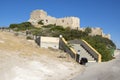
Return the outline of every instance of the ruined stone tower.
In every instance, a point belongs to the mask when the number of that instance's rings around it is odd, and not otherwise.
[[[57,18],[47,15],[47,12],[46,12],[42,10],[35,10],[31,13],[30,18],[28,21],[31,22],[34,26],[38,27],[38,22],[42,20],[42,21],[44,24],[45,25],[53,24],[65,27],[70,27],[71,29],[75,29],[80,28],[80,19],[77,17],[69,17],[61,18]]]

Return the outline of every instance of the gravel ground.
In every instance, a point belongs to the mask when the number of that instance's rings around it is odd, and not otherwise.
[[[91,65],[93,66],[88,66],[84,72],[82,73],[81,73],[74,78],[70,80],[120,80],[120,51],[116,51],[115,54],[116,59],[114,59],[108,62],[104,62],[97,64]]]
[[[84,71],[84,66],[82,66],[78,64],[72,59],[71,60],[70,56],[63,52],[59,50],[48,49],[40,48],[33,42],[35,41],[30,41],[26,40],[23,36],[16,36],[12,33],[6,32],[1,32],[0,30],[0,80],[68,80],[79,73]],[[67,58],[57,58],[62,55],[66,57]]]

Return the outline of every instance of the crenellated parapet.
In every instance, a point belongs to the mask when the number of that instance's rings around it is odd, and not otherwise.
[[[42,20],[42,21],[44,24],[45,25],[53,24],[65,27],[70,27],[71,29],[75,29],[80,28],[80,19],[77,17],[69,17],[61,18],[57,18],[47,15],[47,12],[46,12],[42,10],[36,10],[32,12],[30,16],[30,19],[28,21],[32,23],[33,25],[37,27],[39,25],[38,22]]]
[[[105,38],[111,39],[111,35],[109,34],[105,34],[102,29],[103,28],[97,27],[95,28],[91,28],[91,33],[89,33],[89,35],[94,36],[99,35]],[[86,28],[80,28],[81,31],[85,31]]]
[[[42,25],[37,22],[42,21],[43,24],[45,25],[54,24],[58,26],[63,26],[64,28],[69,27],[72,29],[77,29],[83,31],[85,31],[86,28],[80,28],[80,19],[77,17],[71,17],[57,18],[53,17],[48,15],[47,12],[46,12],[43,10],[35,10],[31,13],[30,18],[28,21],[31,23],[33,24],[31,25],[34,25],[36,27],[41,27]],[[88,34],[92,36],[98,35],[102,35],[100,36],[110,39],[111,35],[110,37],[110,34],[104,34],[102,29],[98,27],[95,28],[91,28],[91,33]]]

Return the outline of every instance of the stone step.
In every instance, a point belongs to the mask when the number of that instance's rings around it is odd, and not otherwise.
[[[80,51],[80,58],[85,57],[88,59],[88,62],[96,62],[92,56],[79,44],[71,44],[74,46],[72,46],[75,50],[77,53],[79,49]]]

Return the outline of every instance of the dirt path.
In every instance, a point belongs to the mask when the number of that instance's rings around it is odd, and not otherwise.
[[[108,62],[103,62],[99,64],[97,64],[87,67],[85,71],[81,74],[80,74],[74,78],[70,80],[120,80],[120,51],[116,51],[118,52],[115,52],[116,56],[115,55],[116,59],[114,59]]]
[[[80,64],[75,63],[66,53],[59,51],[61,50],[56,50],[40,48],[33,42],[35,41],[29,41],[24,38],[24,36],[16,36],[12,33],[6,32],[1,32],[0,30],[0,80],[68,80],[79,72],[82,72],[84,69],[84,67],[79,65]],[[61,55],[63,55],[67,58],[57,58]]]

